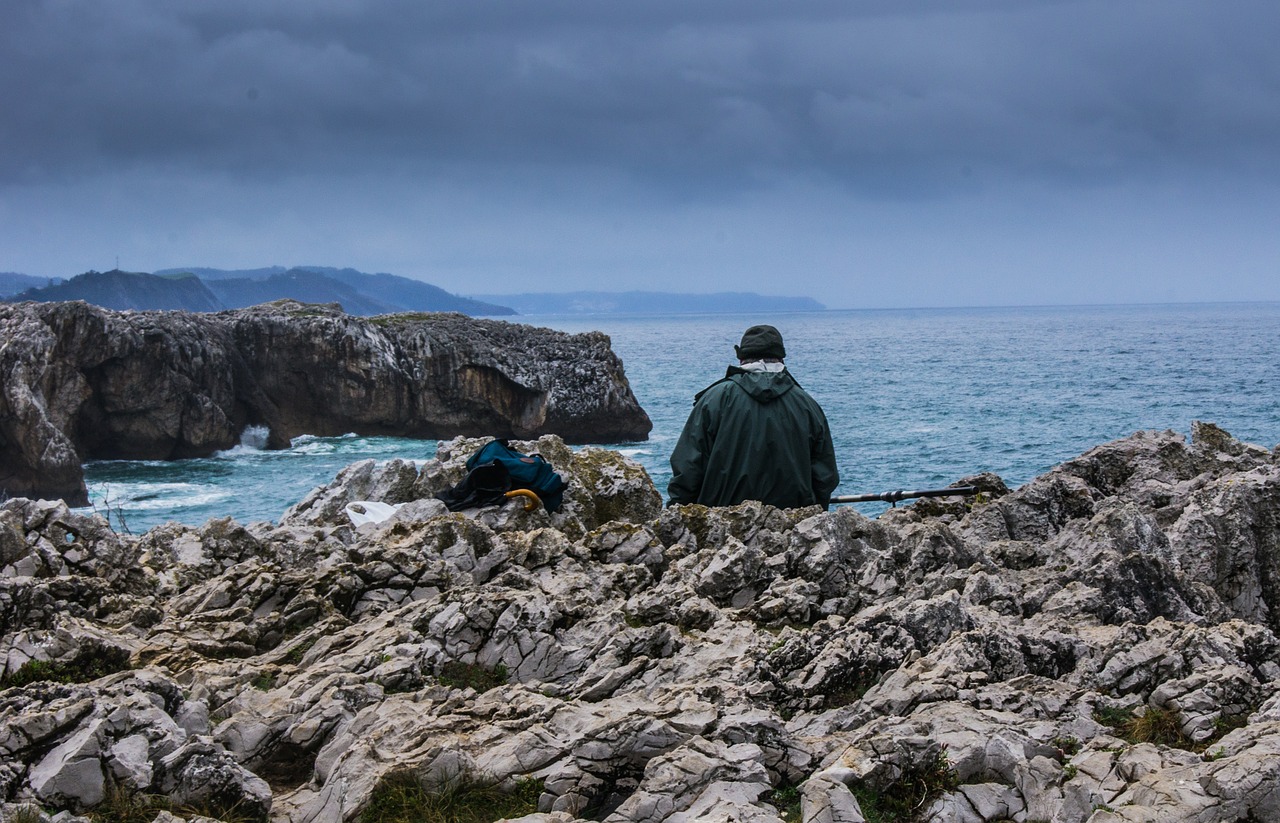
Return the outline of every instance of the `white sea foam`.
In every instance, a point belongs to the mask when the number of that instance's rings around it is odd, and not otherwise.
[[[360,439],[359,435],[352,433],[347,433],[339,436],[329,437],[322,437],[310,435],[302,435],[293,439],[289,451],[294,454],[307,455],[329,454],[351,450]]]
[[[199,487],[199,490],[178,496],[165,498],[157,498],[133,502],[129,508],[144,511],[152,511],[197,508],[228,500],[234,496],[228,491],[221,491],[208,487]]]
[[[91,505],[88,509],[112,510],[119,508],[129,511],[151,511],[194,508],[224,501],[233,498],[233,490],[210,485],[182,482],[142,482],[138,483],[115,483],[90,486]]]
[[[269,428],[265,426],[247,426],[241,433],[239,444],[229,449],[216,452],[214,457],[223,459],[240,457],[264,452],[268,443],[270,432]]]
[[[269,427],[262,425],[250,425],[245,428],[241,434],[239,446],[249,450],[262,450],[266,448],[270,435],[270,431]]]

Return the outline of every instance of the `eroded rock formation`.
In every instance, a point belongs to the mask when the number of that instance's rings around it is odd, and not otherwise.
[[[271,446],[281,447],[298,434],[333,435],[349,432],[429,438],[475,435],[533,437],[552,432],[573,443],[645,440],[652,425],[633,395],[607,337],[598,333],[576,335],[453,314],[388,315],[371,319],[346,316],[337,307],[284,302],[209,315],[180,312],[114,312],[78,302],[0,304],[0,490],[11,496],[62,498],[77,506],[87,502],[80,463],[93,458],[168,459],[208,455],[236,444],[246,424],[268,425]]]
[[[57,504],[14,500],[0,507],[0,630],[5,673],[72,671],[99,660],[118,670],[79,684],[34,681],[0,690],[0,799],[80,812],[96,805],[111,784],[180,797],[213,815],[229,808],[290,823],[354,821],[389,774],[406,773],[430,789],[464,776],[508,787],[536,785],[538,810],[525,821],[778,821],[792,802],[805,822],[859,821],[908,796],[914,818],[938,823],[1280,820],[1280,552],[1280,454],[1238,442],[1214,426],[1196,423],[1190,444],[1174,432],[1144,433],[1098,447],[1012,492],[992,475],[973,479],[989,492],[968,502],[924,501],[869,519],[851,509],[782,511],[760,505],[663,508],[644,470],[611,451],[570,449],[551,436],[521,447],[542,452],[572,483],[562,512],[523,511],[518,504],[449,514],[430,494],[456,481],[477,440],[451,440],[428,465],[356,463],[272,524],[214,520],[199,528],[171,524],[131,538]],[[343,511],[349,502],[372,499],[402,505],[388,522],[353,528]]]

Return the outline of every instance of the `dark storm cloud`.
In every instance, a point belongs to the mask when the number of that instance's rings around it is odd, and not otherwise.
[[[12,182],[56,181],[131,167],[263,176],[387,171],[443,173],[458,167],[602,167],[683,189],[798,176],[884,193],[962,190],[1007,176],[1076,181],[1231,171],[1277,174],[1274,146],[1280,134],[1280,8],[1271,0],[1255,2],[872,2],[565,3],[561,2],[258,2],[178,3],[156,0],[10,2],[0,40],[4,117],[0,132],[0,179]]]

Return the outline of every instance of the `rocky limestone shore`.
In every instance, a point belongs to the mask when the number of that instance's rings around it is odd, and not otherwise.
[[[607,449],[571,450],[554,436],[521,445],[545,455],[572,484],[561,512],[525,511],[517,504],[449,514],[430,495],[460,478],[464,459],[483,441],[455,438],[429,463],[356,463],[271,524],[213,520],[198,528],[169,524],[132,538],[56,503],[13,500],[0,507],[0,621],[5,687],[0,693],[0,795],[7,813],[72,821],[122,793],[163,795],[174,806],[158,815],[326,823],[356,820],[391,781],[431,792],[466,780],[533,797],[523,820],[841,822],[908,820],[945,822],[1280,821],[1280,453],[1242,443],[1210,424],[1195,423],[1190,441],[1172,432],[1143,432],[1096,448],[1011,492],[992,474],[959,480],[986,489],[979,498],[920,501],[869,519],[851,508],[782,511],[754,503],[716,510],[694,505],[665,508],[643,468]],[[385,522],[353,528],[345,507],[362,499],[404,504]]]
[[[67,499],[74,506],[88,503],[81,465],[87,459],[169,459],[205,456],[235,445],[247,425],[268,426],[270,447],[284,447],[294,436],[354,433],[429,438],[480,435],[527,438],[553,433],[572,443],[607,443],[646,439],[652,425],[636,400],[607,336],[597,333],[571,335],[540,328],[449,314],[401,314],[362,319],[344,314],[339,307],[283,302],[212,314],[180,312],[115,312],[79,302],[0,304],[0,495]]]

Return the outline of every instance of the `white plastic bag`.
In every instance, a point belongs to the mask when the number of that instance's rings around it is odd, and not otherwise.
[[[377,523],[387,520],[399,508],[401,504],[394,505],[376,501],[353,501],[344,508],[353,525],[357,527],[370,523]]]

